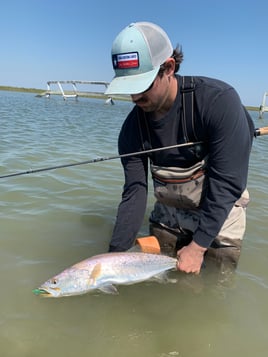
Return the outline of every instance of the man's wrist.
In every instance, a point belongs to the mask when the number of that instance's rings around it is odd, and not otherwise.
[[[203,247],[196,243],[197,242],[192,241],[189,245],[193,249],[201,254],[204,254],[207,250],[207,248]]]

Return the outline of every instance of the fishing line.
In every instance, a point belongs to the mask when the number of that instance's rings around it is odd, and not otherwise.
[[[124,158],[127,157],[141,155],[155,152],[170,149],[191,146],[203,143],[202,140],[198,142],[191,142],[179,144],[158,148],[135,152],[125,154],[106,157],[102,157],[84,161],[72,163],[58,165],[41,168],[34,169],[30,169],[25,171],[3,175],[0,176],[0,179],[31,174],[54,170],[56,169],[65,168],[94,163]],[[263,135],[268,135],[268,127],[258,128],[254,129],[254,135],[255,137]]]

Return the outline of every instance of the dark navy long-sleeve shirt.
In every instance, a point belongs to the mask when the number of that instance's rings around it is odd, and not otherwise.
[[[244,108],[236,91],[229,85],[221,81],[204,77],[194,77],[195,85],[194,97],[195,101],[195,131],[199,140],[204,142],[208,154],[207,177],[208,187],[199,207],[200,217],[199,224],[193,235],[193,240],[202,247],[209,247],[221,228],[235,202],[239,199],[247,184],[249,158],[254,130],[252,120]],[[148,155],[144,154],[121,159],[125,176],[125,184],[110,245],[110,251],[124,251],[131,247],[142,224],[146,208],[147,199]],[[178,81],[178,91],[176,99],[171,109],[163,118],[156,120],[150,119],[150,113],[145,113],[135,105],[123,124],[119,137],[118,144],[120,154],[135,152],[144,150],[144,141],[149,135],[152,148],[156,148],[174,145],[185,141],[181,127],[181,94],[179,88],[182,76],[176,76]],[[188,148],[177,148],[169,150],[165,150],[153,153],[150,157],[153,165],[166,166],[190,167],[198,161],[196,155]],[[147,125],[140,125],[138,120],[146,120]]]

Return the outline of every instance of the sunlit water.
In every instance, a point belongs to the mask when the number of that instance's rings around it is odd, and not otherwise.
[[[266,175],[268,168],[268,137],[255,138],[251,157],[248,187],[251,194],[251,202],[248,211],[248,224],[241,257],[237,271],[230,276],[221,276],[212,269],[204,269],[200,276],[187,276],[181,273],[170,273],[178,278],[177,284],[161,284],[149,282],[119,288],[119,295],[114,296],[97,293],[59,299],[43,299],[33,294],[32,289],[68,266],[92,255],[106,251],[109,243],[123,184],[123,173],[118,159],[9,178],[0,179],[0,224],[1,229],[0,272],[1,291],[0,334],[0,355],[6,357],[89,356],[128,357],[141,356],[151,357],[256,356],[267,356],[268,344],[267,334],[268,328],[268,251],[267,234],[268,188]],[[115,106],[105,105],[102,100],[84,99],[63,101],[62,97],[38,98],[31,94],[0,92],[0,118],[1,122],[0,139],[0,175],[99,158],[117,155],[117,137],[122,123],[132,104],[118,101]],[[147,218],[153,203],[152,194],[148,203],[148,210],[140,235],[147,234]],[[256,127],[268,125],[267,114],[264,120],[257,119],[258,113],[252,113]]]

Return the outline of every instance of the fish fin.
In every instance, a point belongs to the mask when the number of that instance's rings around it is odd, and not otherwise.
[[[162,272],[164,273],[160,273],[154,276],[152,279],[153,280],[157,281],[161,283],[177,283],[177,279],[173,279],[168,277],[168,273],[166,272]]]
[[[104,286],[97,288],[101,291],[107,294],[111,294],[116,295],[118,294],[118,292],[115,286],[113,285],[104,285]]]
[[[140,253],[141,251],[141,249],[139,245],[136,244],[132,246],[132,247],[127,250],[127,252],[131,252],[130,253],[136,252]]]
[[[89,279],[90,285],[95,285],[97,278],[100,276],[101,272],[101,263],[99,263],[95,265],[90,275]]]

